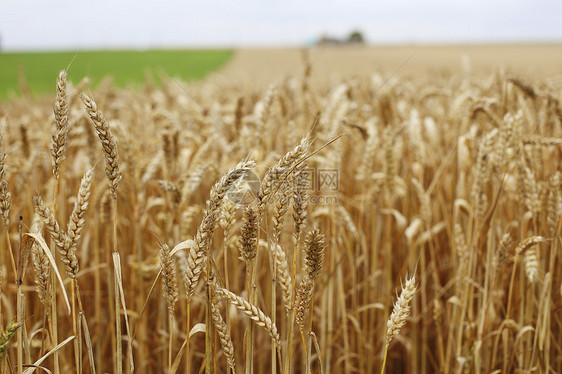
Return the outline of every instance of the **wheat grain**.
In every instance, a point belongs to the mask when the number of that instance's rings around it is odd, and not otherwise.
[[[242,260],[248,264],[256,257],[257,250],[258,230],[258,216],[256,210],[251,206],[247,206],[243,215],[242,224],[240,230],[239,244],[240,258]]]
[[[301,281],[297,290],[295,304],[295,308],[296,312],[295,319],[299,328],[300,332],[304,335],[305,327],[306,322],[309,316],[310,310],[310,304],[312,299],[314,287],[314,283],[307,273],[301,280]]]
[[[55,120],[55,133],[52,137],[52,145],[51,150],[53,169],[53,173],[57,181],[60,177],[60,169],[61,165],[64,160],[67,146],[67,136],[69,128],[69,107],[67,91],[67,74],[66,70],[62,70],[59,75],[57,82],[56,89],[57,93],[54,112]]]
[[[533,246],[546,241],[545,237],[535,235],[527,238],[521,241],[520,242],[515,249],[515,254],[518,256],[522,254],[527,250]]]
[[[88,114],[94,125],[95,130],[101,142],[105,158],[105,171],[113,198],[116,199],[116,191],[122,177],[119,168],[119,154],[116,140],[111,131],[109,126],[102,113],[98,108],[94,100],[82,93],[80,96],[86,108]]]
[[[245,175],[248,170],[255,166],[254,161],[243,161],[234,168],[230,170],[212,187],[209,199],[207,201],[204,216],[195,236],[194,243],[191,247],[188,256],[187,262],[188,268],[186,269],[187,275],[186,282],[187,294],[189,300],[193,294],[194,290],[204,266],[207,253],[210,247],[213,234],[220,216],[220,207],[223,199],[227,192],[238,179]]]
[[[292,191],[289,187],[291,181],[286,181],[281,184],[274,207],[272,218],[273,223],[272,232],[273,241],[276,243],[279,242],[280,235],[284,225],[285,215],[288,212],[290,195]]]
[[[163,244],[160,249],[161,272],[162,274],[162,286],[163,292],[167,300],[168,309],[170,314],[173,314],[175,305],[178,299],[178,290],[176,276],[176,268],[175,263],[171,255],[169,246],[167,244]]]
[[[172,201],[175,205],[179,205],[182,199],[181,193],[180,190],[176,184],[170,181],[163,180],[159,180],[158,183],[162,189],[163,189],[171,195]]]
[[[454,228],[454,232],[455,236],[454,235],[456,249],[459,259],[459,260],[464,261],[466,258],[468,253],[468,249],[466,243],[466,242],[462,228],[460,224],[456,223]]]
[[[289,270],[288,264],[285,253],[279,244],[273,247],[273,248],[277,271],[278,281],[282,289],[283,293],[283,301],[287,312],[292,309],[292,279]]]
[[[286,154],[270,169],[268,171],[262,180],[260,190],[258,194],[260,213],[264,209],[272,194],[276,192],[280,185],[292,170],[305,159],[311,144],[309,138],[305,137],[301,141],[297,146]]]
[[[410,314],[410,305],[417,290],[416,287],[416,282],[415,275],[407,279],[398,298],[394,304],[393,310],[388,320],[385,342],[388,347],[394,336],[399,334],[401,328],[405,325],[406,321]]]
[[[39,298],[44,307],[47,314],[51,313],[50,304],[51,299],[50,276],[50,264],[48,259],[42,250],[35,244],[32,250],[32,258],[35,275],[35,288]]]
[[[303,165],[303,169],[298,170],[295,176],[295,183],[293,197],[293,216],[295,231],[294,235],[297,240],[298,241],[305,226],[308,216],[308,212],[307,208],[309,199],[308,192],[308,175],[306,170]]]
[[[547,203],[547,223],[549,227],[551,235],[555,235],[557,229],[558,221],[560,217],[559,210],[559,203],[561,196],[559,191],[561,183],[560,177],[560,173],[556,172],[549,180],[549,185]]]
[[[311,281],[314,281],[320,274],[323,264],[325,253],[325,248],[324,235],[320,234],[319,228],[315,228],[308,233],[305,239],[304,245],[306,272]]]
[[[538,263],[536,248],[532,247],[525,251],[524,256],[525,274],[529,282],[532,284],[536,283],[538,279],[539,265],[539,261]]]
[[[264,328],[269,333],[270,337],[274,340],[276,345],[280,345],[280,338],[275,324],[260,309],[230,291],[220,287],[216,287],[217,294],[250,318],[252,320],[259,326]]]
[[[45,204],[40,196],[38,195],[33,197],[33,201],[35,212],[40,216],[48,231],[55,243],[59,252],[61,259],[65,266],[65,269],[70,278],[75,278],[79,268],[78,260],[75,253],[75,250],[71,250],[71,240],[65,232],[61,230],[57,221],[50,209]]]
[[[5,170],[5,161],[6,157],[7,157],[5,153],[0,153],[0,213],[4,222],[7,228],[9,224],[9,215],[11,204],[11,194],[8,188],[8,182],[6,181]],[[2,119],[2,121],[0,124],[0,130],[5,127],[5,119]],[[0,151],[2,148],[3,135],[0,134]]]
[[[423,222],[426,227],[431,227],[431,213],[430,198],[426,191],[418,180],[413,178],[411,181],[415,191],[417,197],[420,203],[420,216]]]
[[[494,129],[485,136],[479,148],[473,182],[471,196],[476,213],[476,217],[480,220],[482,220],[488,203],[487,196],[485,192],[488,183],[491,177],[494,143],[493,143],[498,134],[498,130]]]
[[[163,152],[159,152],[151,158],[150,163],[146,167],[142,175],[141,180],[141,185],[145,186],[148,182],[155,178],[157,174],[160,169],[164,159],[164,155]]]
[[[216,302],[211,302],[211,313],[214,325],[216,328],[217,334],[221,343],[226,359],[228,365],[232,371],[233,374],[235,373],[235,364],[234,347],[230,333],[228,327],[224,321],[216,304]]]
[[[229,237],[236,219],[237,205],[235,202],[228,198],[225,198],[223,201],[221,212],[220,224],[224,231],[226,240],[228,240]]]
[[[93,169],[90,169],[84,176],[81,181],[77,199],[76,201],[67,226],[67,235],[70,240],[70,251],[76,251],[76,246],[85,222],[85,216],[89,203],[91,183],[93,175]]]

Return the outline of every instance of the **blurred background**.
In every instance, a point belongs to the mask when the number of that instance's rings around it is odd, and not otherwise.
[[[482,0],[453,2],[442,0],[356,1],[251,1],[237,2],[217,0],[202,2],[172,0],[168,1],[115,1],[103,0],[94,2],[24,0],[16,2],[0,1],[0,99],[19,92],[24,78],[31,91],[39,93],[54,89],[53,76],[72,62],[70,77],[76,81],[87,75],[95,84],[104,76],[111,75],[117,85],[141,83],[147,76],[172,75],[188,80],[199,79],[214,71],[228,78],[232,73],[250,79],[273,78],[296,72],[302,64],[302,48],[308,48],[319,75],[377,70],[391,71],[415,53],[405,70],[431,70],[456,69],[469,63],[476,72],[502,66],[529,73],[556,74],[562,63],[562,2],[549,0],[537,1],[486,1]]]

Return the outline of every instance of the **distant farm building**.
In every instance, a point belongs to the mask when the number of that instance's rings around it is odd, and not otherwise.
[[[338,46],[355,45],[364,44],[365,42],[363,35],[360,31],[354,31],[346,38],[338,38],[326,35],[321,36],[317,41],[316,46]]]

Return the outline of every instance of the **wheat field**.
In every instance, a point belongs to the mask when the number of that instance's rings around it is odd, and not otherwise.
[[[375,69],[318,80],[314,61],[304,52],[293,72],[271,81],[230,80],[221,74],[191,85],[171,78],[158,86],[147,80],[142,90],[122,89],[107,85],[91,87],[71,70],[52,77],[53,95],[33,98],[29,94],[0,103],[2,134],[0,169],[1,256],[0,349],[1,373],[380,373],[562,373],[562,359],[561,189],[562,108],[560,84],[542,77],[532,79],[499,69],[475,75],[467,64],[447,72],[388,75]]]

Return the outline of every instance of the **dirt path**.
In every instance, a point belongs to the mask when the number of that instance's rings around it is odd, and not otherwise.
[[[562,45],[546,45],[462,46],[445,46],[355,47],[328,47],[307,49],[313,69],[313,79],[324,81],[341,76],[368,74],[377,71],[387,75],[394,71],[410,57],[412,58],[400,69],[400,75],[426,73],[433,73],[446,71],[459,72],[463,70],[463,65],[469,63],[474,74],[488,74],[499,68],[504,68],[508,72],[528,78],[540,77],[555,78],[562,81]],[[258,85],[267,84],[287,76],[302,74],[303,68],[303,50],[296,49],[242,49],[237,51],[230,62],[216,73],[216,77]]]

